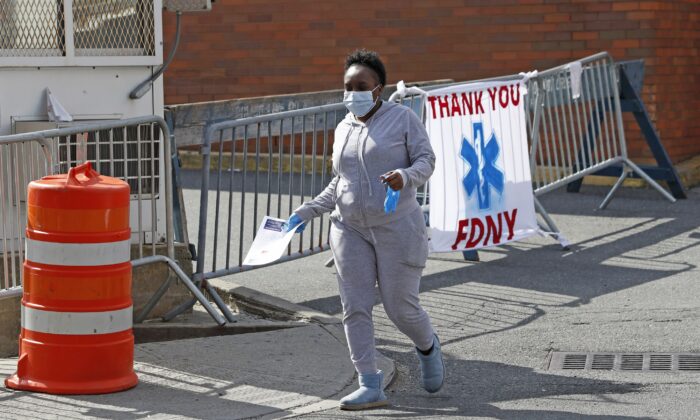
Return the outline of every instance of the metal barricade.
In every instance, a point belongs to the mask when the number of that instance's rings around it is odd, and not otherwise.
[[[478,80],[471,83],[524,80],[528,91],[524,102],[527,114],[527,123],[535,207],[545,222],[541,227],[561,243],[564,248],[568,247],[568,242],[537,198],[542,195],[610,167],[624,165],[622,173],[599,207],[603,209],[608,205],[614,194],[631,172],[643,179],[670,201],[675,201],[672,195],[629,159],[626,146],[619,90],[618,70],[608,53],[602,52],[580,60],[537,73],[513,75]],[[390,99],[409,107],[422,117],[424,113],[424,94],[409,90],[399,89]],[[419,193],[425,208],[429,199],[427,183]],[[448,85],[422,87],[426,91]]]
[[[166,243],[168,258],[174,258],[174,248],[172,231],[171,164],[170,159],[160,159],[161,155],[170,156],[169,132],[162,118],[155,116],[148,116],[115,121],[85,124],[62,128],[4,136],[0,136],[0,262],[3,279],[0,283],[0,296],[21,293],[26,221],[26,188],[29,182],[50,174],[67,172],[69,168],[88,160],[102,174],[124,179],[131,187],[132,203],[132,220],[136,219],[136,229],[132,228],[132,243],[138,243],[138,253],[140,258],[147,254],[155,255],[159,244]],[[158,229],[158,221],[163,219],[164,212],[166,218]]]
[[[330,164],[332,153],[333,130],[347,112],[343,104],[335,104],[217,123],[207,129],[202,149],[203,161],[196,279],[205,279],[236,273],[253,267],[242,267],[244,252],[253,239],[262,216],[271,215],[286,219],[298,205],[321,192],[332,178]],[[287,255],[275,263],[293,259],[328,249],[327,216],[312,221],[290,246]],[[212,144],[218,149],[213,178],[215,182],[213,220],[210,224],[208,213],[212,151]],[[213,236],[212,249],[208,253],[207,232]]]
[[[600,53],[581,60],[540,72],[528,82],[529,110],[531,117],[530,137],[531,147],[531,163],[535,195],[539,196],[611,166],[621,164],[626,167],[599,207],[605,208],[631,171],[646,181],[672,203],[676,199],[628,158],[620,103],[618,71],[611,57],[606,53]]]
[[[194,280],[207,291],[222,310],[225,305],[206,280],[266,266],[243,266],[243,259],[256,234],[258,226],[265,215],[287,218],[297,206],[321,192],[332,178],[331,165],[333,133],[336,126],[345,116],[347,112],[343,104],[339,103],[221,122],[210,125],[206,130],[201,148],[202,160],[197,258]],[[328,234],[330,226],[328,215],[309,221],[305,230],[294,238],[285,256],[270,265],[292,260],[328,250]],[[170,319],[185,310],[195,302],[191,301],[166,314],[165,318]],[[231,322],[233,316],[224,312]]]
[[[130,185],[132,199],[131,214],[137,225],[132,225],[132,243],[138,243],[138,259],[131,261],[134,267],[152,264],[166,264],[170,272],[184,284],[218,324],[223,325],[226,320],[219,315],[200,291],[176,264],[174,257],[172,194],[172,156],[169,130],[164,120],[154,115],[107,122],[86,124],[62,128],[4,136],[0,136],[0,248],[3,279],[0,283],[0,298],[22,294],[22,285],[26,220],[26,187],[30,181],[55,173],[67,173],[68,169],[88,160],[102,174],[122,179]],[[146,317],[171,284],[174,278],[170,275],[135,319],[138,323]],[[167,256],[156,255],[158,246],[166,244]]]

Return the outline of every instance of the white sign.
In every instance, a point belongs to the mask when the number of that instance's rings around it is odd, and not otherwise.
[[[431,251],[446,252],[470,250],[499,245],[531,236],[539,231],[536,220],[530,170],[523,96],[524,87],[518,81],[508,82],[478,83],[453,86],[429,92],[426,102],[426,125],[436,157],[436,169],[430,180],[430,201]]]
[[[295,229],[288,232],[285,231],[285,220],[265,216],[257,232],[254,240],[243,262],[243,265],[262,265],[271,263],[282,257],[295,232]]]

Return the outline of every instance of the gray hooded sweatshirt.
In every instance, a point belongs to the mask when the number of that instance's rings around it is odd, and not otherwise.
[[[416,197],[416,189],[427,181],[434,171],[435,157],[425,128],[415,113],[407,107],[384,101],[381,106],[366,123],[361,122],[350,112],[338,125],[335,131],[332,160],[334,177],[326,188],[312,200],[305,203],[294,211],[302,220],[306,221],[332,210],[331,218],[353,226],[367,228],[384,224],[401,218],[415,211],[419,206]],[[380,182],[379,176],[393,170],[400,170],[404,183],[395,213],[385,214],[384,203],[387,187]]]

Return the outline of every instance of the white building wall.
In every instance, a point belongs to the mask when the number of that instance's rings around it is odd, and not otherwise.
[[[53,94],[76,120],[115,119],[147,115],[163,115],[164,99],[162,77],[157,80],[150,92],[141,98],[134,100],[129,98],[130,91],[137,85],[151,75],[153,68],[144,66],[134,67],[119,67],[22,67],[0,68],[0,135],[5,135],[15,132],[15,122],[20,121],[48,121],[47,108],[46,88],[50,89]]]
[[[113,50],[113,56],[108,50],[76,51],[73,41],[74,21],[71,11],[75,0],[63,0],[65,11],[65,49],[59,54],[39,50],[25,53],[16,49],[16,38],[5,39],[0,45],[0,135],[54,128],[60,125],[48,121],[46,89],[48,88],[74,118],[73,123],[61,123],[60,126],[98,120],[110,120],[149,115],[163,116],[164,94],[162,76],[155,81],[151,90],[140,99],[130,99],[129,94],[135,87],[152,75],[163,61],[162,22],[162,0],[153,0],[153,27],[144,29],[153,31],[150,56],[129,56],[133,50]],[[0,249],[20,249],[22,244],[11,245],[8,241],[18,240],[22,230],[17,227],[25,217],[23,186],[8,179],[0,187],[3,199],[2,215],[5,226],[13,226],[5,234]],[[26,154],[15,159],[3,148],[5,166],[3,174],[20,175],[28,165],[24,161],[32,158]],[[18,17],[16,6],[0,1],[0,25],[9,25],[27,17]],[[165,205],[162,192],[156,204],[156,241],[165,236]],[[151,242],[151,204],[146,200],[142,204],[142,241]],[[41,32],[53,27],[55,16],[49,16],[50,25],[39,26],[40,21],[31,21],[31,30],[24,27],[27,23],[21,23],[23,29],[16,34]],[[138,202],[134,199],[131,208],[132,241],[138,242],[137,223],[139,210]],[[164,171],[162,140],[158,164],[161,175]],[[130,1],[143,5],[148,0],[118,0],[128,5]],[[164,192],[164,177],[159,177],[159,190]],[[110,19],[104,13],[98,19]],[[44,3],[22,3],[40,5]]]

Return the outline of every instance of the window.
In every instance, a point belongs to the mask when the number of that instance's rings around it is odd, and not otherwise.
[[[0,0],[0,57],[53,57],[65,55],[65,49],[64,6],[63,1],[51,0]]]
[[[75,47],[77,56],[151,56],[155,54],[154,33],[153,0],[73,0],[73,18]]]
[[[0,0],[0,59],[7,57],[59,57],[69,59],[77,57],[153,57],[157,56],[156,45],[156,19],[153,0]]]

